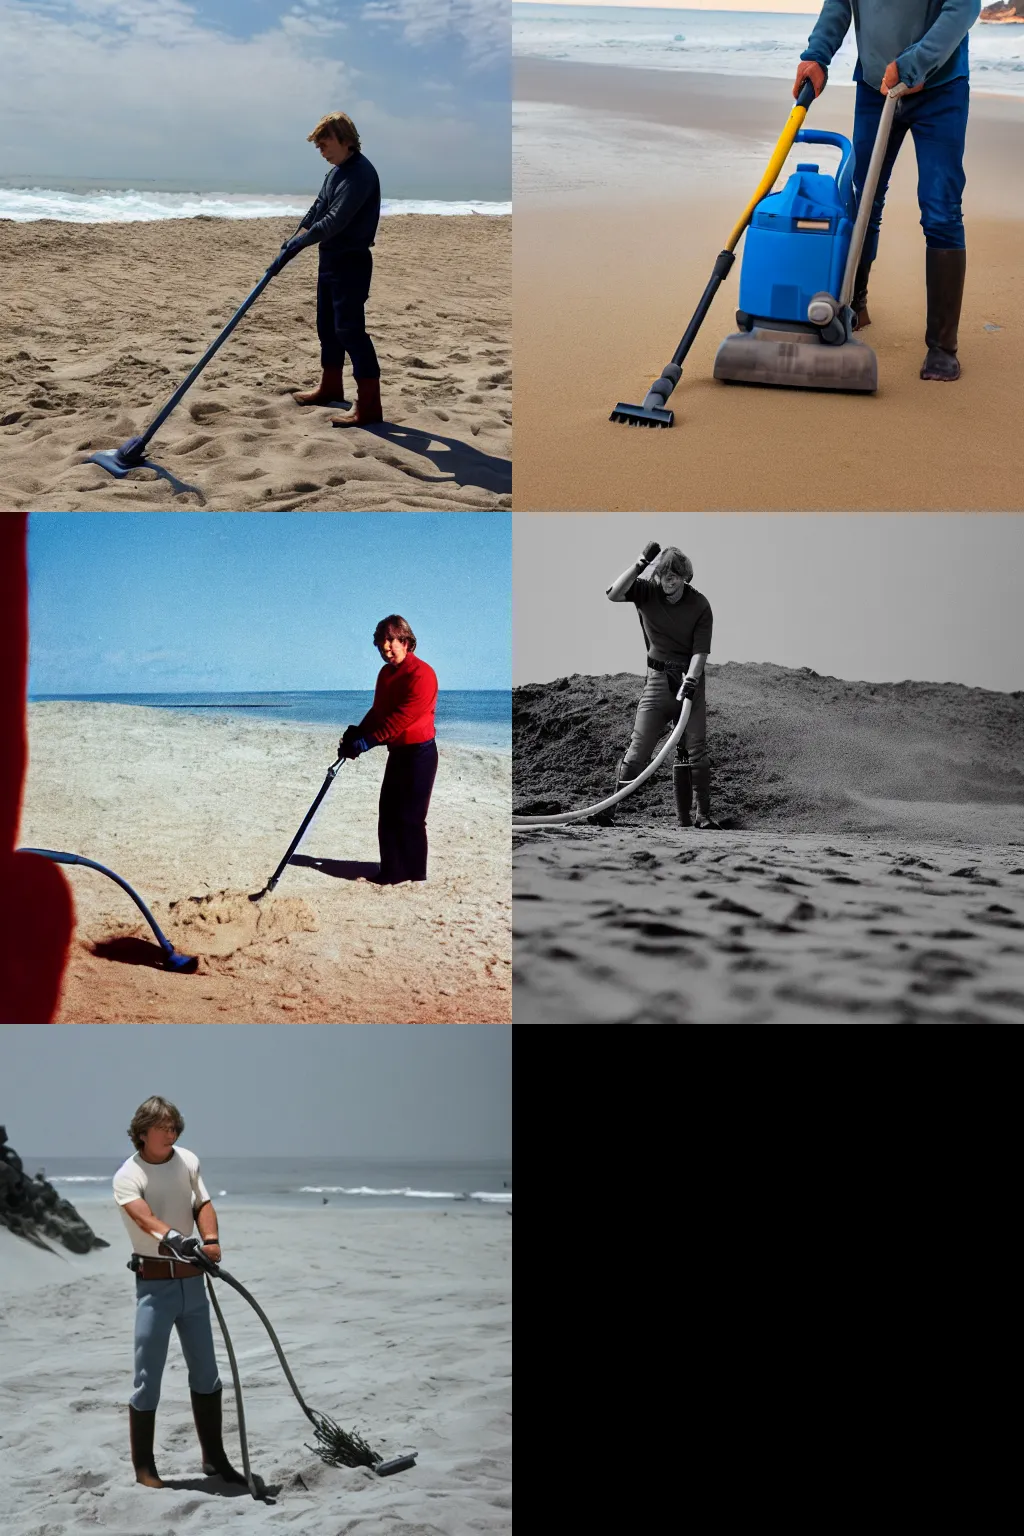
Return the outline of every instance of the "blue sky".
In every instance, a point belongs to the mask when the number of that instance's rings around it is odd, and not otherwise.
[[[381,662],[371,643],[375,624],[391,611],[404,614],[418,637],[418,653],[438,671],[442,689],[511,687],[511,513],[432,514],[160,513],[33,514],[29,521],[30,621],[30,693],[371,689]]]
[[[5,179],[32,179],[42,186],[69,179],[172,183],[186,190],[314,192],[322,178],[323,162],[304,138],[324,111],[345,110],[356,120],[367,154],[381,173],[385,197],[505,200],[510,196],[510,14],[505,0],[0,0],[0,161]]]

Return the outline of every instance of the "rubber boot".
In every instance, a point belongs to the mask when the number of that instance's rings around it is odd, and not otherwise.
[[[383,422],[379,378],[356,380],[357,390],[357,398],[355,410],[346,416],[332,419],[332,427],[365,426]]]
[[[323,367],[321,383],[314,391],[293,393],[293,399],[301,406],[347,406],[344,390],[343,368],[339,366]]]
[[[612,827],[615,823],[615,817],[618,806],[614,806],[587,818],[587,824],[606,827]],[[623,766],[621,762],[616,774],[615,793],[631,780],[623,777]]]
[[[869,326],[871,322],[867,307],[868,285],[872,262],[862,257],[857,269],[851,301],[851,308],[854,314],[854,329],[859,331]]]
[[[137,1484],[158,1489],[164,1486],[155,1467],[154,1454],[155,1411],[140,1411],[129,1404],[129,1418],[131,1455]]]
[[[246,1485],[246,1479],[231,1466],[223,1446],[222,1437],[222,1389],[210,1394],[199,1394],[191,1391],[193,1414],[202,1453],[203,1472],[209,1476],[218,1475],[228,1483]]]
[[[690,765],[675,763],[673,767],[673,790],[678,826],[687,828],[691,827],[692,783]]]
[[[926,256],[927,315],[926,342],[928,350],[920,375],[921,379],[950,382],[959,378],[961,370],[957,355],[958,331],[966,269],[966,251],[927,249]]]
[[[720,830],[720,824],[711,816],[710,803],[710,765],[706,763],[691,769],[697,808],[695,824],[698,828]]]

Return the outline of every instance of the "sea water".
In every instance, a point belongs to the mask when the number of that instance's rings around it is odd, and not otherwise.
[[[513,4],[513,46],[515,54],[565,61],[791,80],[816,18],[814,14],[590,6],[533,5]],[[970,37],[972,86],[976,90],[1024,95],[1024,26],[979,24],[974,25]],[[832,81],[850,81],[857,57],[852,27],[829,72]]]
[[[327,725],[340,732],[348,723],[358,723],[374,701],[372,691],[319,691],[283,692],[196,692],[30,695],[30,702],[69,701],[108,703],[170,709],[207,716],[236,716],[256,721],[270,719],[297,725]],[[512,749],[511,690],[440,690],[435,715],[437,739],[442,743],[485,748],[509,754]]]
[[[380,1160],[332,1157],[310,1158],[249,1158],[204,1156],[201,1148],[193,1148],[200,1157],[204,1181],[213,1200],[219,1207],[265,1205],[302,1209],[320,1209],[324,1203],[353,1209],[384,1208],[412,1210],[447,1209],[499,1214],[511,1208],[512,1163],[501,1161],[462,1161]],[[123,1150],[106,1158],[27,1156],[22,1159],[26,1175],[43,1174],[58,1192],[88,1218],[86,1206],[112,1201],[112,1176],[132,1150],[127,1140]]]
[[[312,199],[309,194],[288,195],[141,189],[118,183],[69,182],[49,187],[15,185],[9,180],[0,186],[0,218],[23,222],[46,219],[77,223],[147,222],[183,218],[211,218],[242,219],[284,217],[299,219],[308,212]],[[382,201],[381,215],[498,216],[511,214],[511,202],[459,201],[398,199]]]

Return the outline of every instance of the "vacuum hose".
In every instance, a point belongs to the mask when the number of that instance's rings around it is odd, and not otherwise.
[[[683,698],[683,689],[681,686],[676,699],[683,701],[679,719],[662,748],[642,772],[610,796],[595,805],[574,811],[544,816],[512,817],[513,830],[532,830],[584,820],[617,804],[633,792],[657,771],[682,738],[691,712],[692,700]]]

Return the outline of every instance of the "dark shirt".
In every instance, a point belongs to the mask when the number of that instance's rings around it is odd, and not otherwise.
[[[713,615],[707,598],[690,585],[686,586],[681,597],[671,603],[654,580],[637,578],[625,594],[625,600],[634,602],[640,614],[648,645],[648,654],[654,659],[687,669],[695,653],[711,653]]]
[[[380,216],[381,198],[379,178],[373,166],[360,151],[354,151],[341,165],[331,167],[315,201],[302,221],[308,232],[306,244],[319,244],[324,255],[368,249],[373,246]]]

